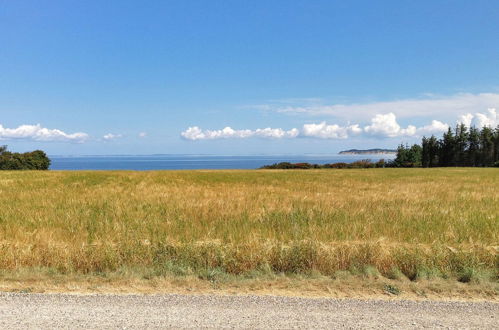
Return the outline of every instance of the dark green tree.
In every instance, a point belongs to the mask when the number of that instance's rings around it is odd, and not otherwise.
[[[34,170],[48,170],[50,166],[50,160],[44,152],[40,150],[36,150],[36,151],[25,153],[24,156],[25,163],[27,168]]]
[[[467,160],[468,138],[468,130],[465,124],[461,123],[461,124],[457,125],[455,130],[454,145],[454,158],[455,166],[467,166]]]
[[[455,156],[455,138],[453,133],[450,127],[449,127],[447,132],[443,134],[443,138],[440,140],[439,155],[439,165],[444,167],[449,166],[455,166],[455,160],[454,162]]]
[[[476,167],[474,166],[479,166],[479,162],[480,154],[479,156],[480,148],[480,132],[476,127],[472,126],[470,129],[468,136],[467,163],[466,165]]]
[[[428,140],[428,146],[429,152],[428,150],[429,156],[429,162],[428,167],[433,167],[438,166],[438,160],[439,162],[438,156],[440,151],[439,150],[439,145],[438,141],[434,135],[432,135]]]
[[[24,153],[13,153],[7,150],[7,146],[0,146],[0,170],[48,170],[50,166],[50,160],[44,152],[40,150]]]
[[[494,162],[494,132],[490,127],[486,126],[481,129],[480,135],[480,153],[479,151],[480,159],[480,166],[492,166]]]
[[[422,158],[422,148],[420,145],[416,144],[410,147],[407,145],[400,144],[397,149],[397,154],[393,164],[397,167],[420,167]]]
[[[423,135],[422,142],[422,167],[429,167],[430,160],[429,149],[429,139],[424,136]]]
[[[494,164],[496,167],[499,163],[499,124],[494,131],[494,140],[493,138],[494,146]]]

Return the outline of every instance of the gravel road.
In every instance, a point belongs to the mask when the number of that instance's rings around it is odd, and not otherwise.
[[[56,328],[87,329],[194,328],[252,328],[278,329],[301,328],[415,328],[488,329],[499,328],[499,304],[490,302],[455,302],[359,300],[315,299],[265,296],[165,295],[89,295],[0,293],[0,329],[51,329]]]

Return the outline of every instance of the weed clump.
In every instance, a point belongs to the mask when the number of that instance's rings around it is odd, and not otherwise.
[[[383,288],[384,291],[390,294],[395,295],[400,295],[401,293],[401,291],[397,286],[389,284],[385,284]]]

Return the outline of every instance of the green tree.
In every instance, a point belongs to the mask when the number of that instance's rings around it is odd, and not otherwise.
[[[428,150],[429,156],[429,161],[428,166],[430,167],[434,167],[438,165],[439,145],[438,141],[434,135],[432,135],[428,140],[428,146],[429,152]]]
[[[50,166],[50,160],[44,152],[40,150],[24,153],[13,153],[7,150],[7,146],[0,146],[0,170],[48,170]]]
[[[50,166],[51,161],[50,160],[44,152],[40,150],[36,150],[36,151],[25,153],[24,156],[26,167],[33,170],[48,170]]]
[[[484,126],[480,133],[480,166],[492,166],[494,162],[494,135],[493,131],[490,127]]]
[[[480,132],[476,127],[472,126],[470,129],[468,136],[468,140],[467,159],[468,160],[467,165],[475,167],[475,166],[479,166],[479,162],[480,142]]]
[[[421,166],[422,154],[422,148],[420,145],[416,144],[410,147],[407,145],[400,144],[397,149],[397,154],[393,164],[397,167],[417,167]]]
[[[422,142],[422,167],[429,167],[430,160],[429,149],[429,139],[424,136],[423,135]]]
[[[454,143],[454,161],[456,166],[467,166],[467,159],[468,137],[468,132],[467,128],[465,124],[461,123],[461,124],[456,126],[455,132]]]
[[[496,165],[499,161],[499,124],[494,131],[494,136],[493,140],[494,144],[494,162]]]
[[[444,167],[449,166],[455,166],[455,152],[454,154],[455,146],[455,138],[453,132],[449,126],[447,133],[444,133],[443,137],[440,141],[440,146],[439,165]]]

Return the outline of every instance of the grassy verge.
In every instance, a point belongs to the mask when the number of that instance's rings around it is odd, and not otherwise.
[[[487,277],[477,277],[466,283],[459,282],[454,279],[444,279],[440,277],[427,277],[412,281],[404,277],[390,278],[383,277],[371,269],[360,272],[341,271],[332,276],[325,276],[317,273],[304,275],[298,274],[278,274],[263,270],[241,275],[233,275],[217,270],[211,270],[195,275],[179,275],[173,273],[161,276],[151,274],[150,269],[129,269],[113,272],[90,274],[60,274],[50,269],[29,269],[3,272],[0,277],[0,291],[24,293],[65,293],[86,294],[90,293],[143,294],[175,293],[190,294],[240,294],[344,298],[362,298],[456,300],[479,300],[498,301],[498,284]]]
[[[369,283],[382,292],[413,292],[410,286],[429,287],[438,282],[450,292],[466,286],[486,296],[497,295],[498,268],[499,174],[498,169],[372,169],[368,170],[250,171],[85,172],[0,172],[0,280],[5,289],[28,282],[32,272],[33,283],[81,283],[97,281],[110,287],[132,280],[147,288],[154,283],[203,283],[213,290],[213,282],[222,288],[251,287],[252,283],[303,283],[307,280],[315,288],[336,287],[340,283]]]

